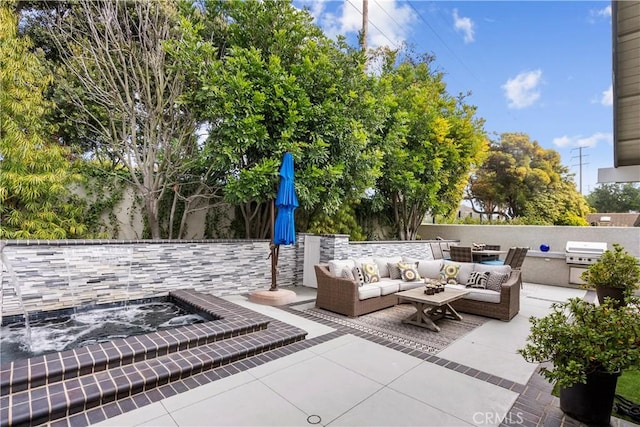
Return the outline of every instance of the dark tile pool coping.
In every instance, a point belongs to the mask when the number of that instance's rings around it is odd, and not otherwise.
[[[142,400],[141,394],[158,395],[158,388],[180,388],[177,382],[191,377],[304,339],[306,332],[211,295],[193,291],[174,291],[169,296],[219,320],[113,341],[106,343],[9,363],[1,367],[0,376],[2,395],[0,399],[0,422],[2,426],[35,425],[65,417],[128,398]]]

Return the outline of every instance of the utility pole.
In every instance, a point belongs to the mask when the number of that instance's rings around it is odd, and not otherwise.
[[[361,50],[366,53],[367,45],[368,22],[368,0],[363,0],[362,24],[361,45]]]
[[[583,155],[582,151],[584,147],[578,147],[573,149],[572,148],[571,152],[578,150],[579,154],[576,156],[571,157],[574,158],[578,158],[579,160],[577,166],[579,166],[579,188],[580,194],[583,194],[582,189],[582,166],[587,164],[589,163],[583,163],[583,157],[589,156],[587,155]],[[576,166],[575,164],[572,166]]]

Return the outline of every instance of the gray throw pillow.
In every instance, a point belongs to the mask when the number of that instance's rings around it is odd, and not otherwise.
[[[494,291],[501,292],[501,285],[506,282],[511,273],[504,273],[490,272],[487,280],[486,289]]]
[[[398,263],[387,263],[387,267],[389,272],[389,277],[392,279],[400,279],[401,277],[401,272],[398,266]]]
[[[344,267],[346,268],[343,268],[341,276],[344,278],[351,280],[355,280],[355,277],[352,268]]]

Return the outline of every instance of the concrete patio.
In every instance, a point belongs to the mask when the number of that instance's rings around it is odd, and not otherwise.
[[[110,426],[282,426],[286,425],[375,426],[499,426],[579,426],[578,422],[563,415],[558,406],[558,399],[550,394],[551,386],[535,372],[537,366],[526,362],[515,351],[524,345],[529,329],[528,316],[545,316],[551,303],[573,297],[594,298],[584,290],[525,283],[522,292],[520,313],[510,322],[490,320],[434,356],[380,340],[355,330],[305,317],[289,306],[275,307],[253,304],[245,295],[232,295],[225,298],[235,303],[306,330],[308,334],[304,344],[291,351],[280,351],[281,356],[255,362],[250,359],[233,363],[214,382],[202,379],[199,387],[145,404],[139,404],[137,409],[94,408],[109,418],[97,425]],[[290,287],[297,295],[298,303],[313,304],[315,289],[303,287]],[[635,425],[612,417],[613,426],[630,426]],[[56,425],[73,425],[73,419],[57,420]],[[123,413],[112,418],[109,413]]]

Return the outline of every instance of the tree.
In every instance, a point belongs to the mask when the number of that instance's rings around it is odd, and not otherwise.
[[[310,15],[293,7],[289,1],[211,1],[203,3],[206,14],[190,32],[201,38],[184,47],[185,62],[192,61],[188,78],[198,81],[198,87],[188,98],[188,103],[198,114],[199,122],[209,127],[207,144],[215,169],[225,173],[224,200],[237,206],[241,214],[244,235],[248,238],[266,238],[270,228],[270,205],[276,191],[278,169],[284,152],[291,151],[295,160],[295,186],[301,206],[296,211],[299,229],[305,229],[306,223],[325,214],[333,214],[345,202],[363,194],[366,188],[372,186],[379,167],[380,156],[368,143],[368,130],[364,123],[375,118],[370,112],[376,102],[366,91],[367,78],[364,72],[364,57],[341,42],[332,42],[313,23]],[[215,25],[218,33],[210,33]]]
[[[447,93],[442,74],[432,72],[429,66],[431,58],[414,58],[407,56],[396,65],[396,52],[386,52],[380,84],[385,88],[380,91],[390,109],[382,130],[381,148],[384,152],[384,165],[377,185],[379,204],[389,206],[393,215],[393,222],[398,238],[413,240],[425,215],[429,211],[435,214],[447,213],[458,206],[468,176],[474,165],[480,163],[483,150],[487,143],[482,127],[483,121],[475,117],[475,108],[464,104],[464,97],[454,98]]]
[[[11,239],[60,239],[84,237],[86,228],[81,222],[83,206],[72,199],[67,188],[79,178],[72,171],[69,152],[52,139],[53,129],[43,118],[51,107],[42,97],[52,79],[41,62],[41,52],[31,52],[32,44],[30,40],[17,34],[17,15],[11,3],[5,2],[0,5],[0,169],[0,237]]]
[[[537,223],[556,224],[586,224],[585,219],[589,209],[583,197],[577,192],[572,176],[561,163],[559,154],[555,151],[542,148],[536,141],[531,141],[528,135],[520,133],[505,133],[500,136],[500,140],[492,142],[487,158],[475,174],[471,177],[468,189],[468,199],[472,202],[475,211],[489,216],[498,215],[511,219],[516,218],[528,218]]]
[[[67,71],[73,74],[83,89],[81,95],[68,90],[67,96],[86,117],[83,124],[93,136],[105,144],[105,149],[128,169],[130,181],[143,201],[150,236],[155,239],[162,237],[159,209],[160,202],[167,193],[173,191],[178,195],[185,172],[192,167],[191,160],[198,151],[193,114],[179,101],[186,87],[182,67],[175,67],[173,59],[165,50],[165,43],[181,35],[177,30],[178,16],[171,3],[142,0],[127,2],[79,0],[62,21],[56,16],[50,26]]]
[[[640,184],[627,183],[625,184],[601,184],[594,189],[586,198],[590,205],[596,212],[611,213],[640,212]]]

